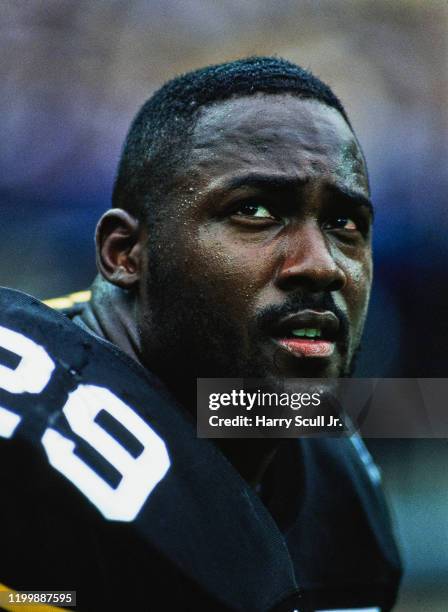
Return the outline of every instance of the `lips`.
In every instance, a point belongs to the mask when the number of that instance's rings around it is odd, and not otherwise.
[[[283,349],[297,357],[306,358],[329,358],[334,352],[340,326],[339,319],[335,314],[329,311],[322,312],[310,310],[305,310],[298,313],[291,314],[279,320],[273,327],[271,332],[276,343]]]

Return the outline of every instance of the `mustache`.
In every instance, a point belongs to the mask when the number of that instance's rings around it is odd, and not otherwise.
[[[307,309],[319,311],[328,311],[333,313],[339,320],[339,328],[337,336],[337,340],[346,344],[348,340],[350,328],[348,317],[336,304],[333,297],[330,293],[322,293],[318,294],[294,294],[289,296],[286,301],[279,305],[270,305],[259,311],[256,317],[256,323],[258,330],[267,334],[280,319],[285,317]]]

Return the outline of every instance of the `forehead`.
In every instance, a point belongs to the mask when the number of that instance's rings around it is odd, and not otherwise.
[[[305,99],[289,94],[257,95],[236,98],[203,108],[193,131],[188,162],[189,171],[200,177],[215,180],[228,175],[243,174],[249,171],[273,172],[302,180],[320,179],[367,193],[368,189],[367,175],[361,149],[351,129],[338,111],[316,100]]]

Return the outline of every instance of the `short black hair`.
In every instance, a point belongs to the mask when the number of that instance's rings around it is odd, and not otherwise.
[[[163,197],[167,190],[175,168],[185,160],[191,135],[201,107],[240,96],[246,96],[262,93],[268,94],[289,93],[305,98],[315,99],[339,111],[351,128],[350,122],[340,101],[328,86],[310,72],[283,58],[257,56],[205,67],[182,75],[167,82],[149,98],[139,111],[131,126],[124,145],[113,192],[113,206],[126,209],[137,215],[143,214],[150,210],[150,204]]]

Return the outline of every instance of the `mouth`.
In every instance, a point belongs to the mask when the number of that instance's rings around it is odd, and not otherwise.
[[[339,321],[335,314],[329,311],[321,312],[310,310],[305,310],[281,319],[272,330],[272,337],[279,347],[296,357],[303,358],[328,358],[332,356],[336,347],[336,342],[340,326]]]

